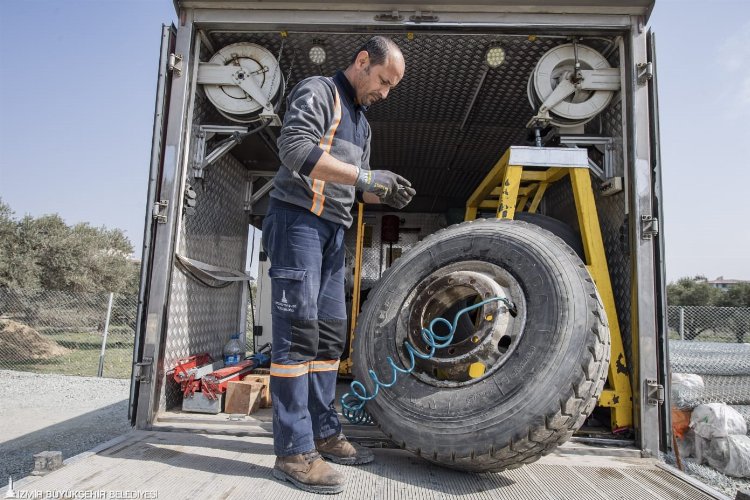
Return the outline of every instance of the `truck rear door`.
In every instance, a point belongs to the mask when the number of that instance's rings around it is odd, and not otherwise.
[[[150,166],[149,173],[141,265],[139,297],[136,321],[136,328],[128,414],[132,424],[136,425],[136,417],[139,412],[139,402],[148,402],[151,384],[150,380],[154,357],[154,339],[147,335],[147,319],[150,301],[151,284],[162,269],[153,267],[158,231],[162,225],[165,217],[162,193],[165,162],[165,144],[167,136],[168,113],[171,101],[172,73],[170,69],[170,57],[174,65],[174,55],[176,34],[174,26],[162,25],[161,44],[158,73]]]
[[[649,29],[647,40],[647,48],[649,60],[652,66],[651,71],[651,79],[649,87],[649,106],[652,177],[652,207],[653,215],[658,222],[658,231],[655,236],[654,254],[656,311],[658,349],[659,363],[659,383],[665,387],[664,394],[665,401],[660,408],[660,423],[661,443],[664,448],[669,448],[672,442],[669,379],[668,333],[667,322],[666,283],[665,261],[663,196],[661,166],[659,121],[658,108],[658,90],[656,68],[657,63],[656,54],[656,40],[655,33]]]

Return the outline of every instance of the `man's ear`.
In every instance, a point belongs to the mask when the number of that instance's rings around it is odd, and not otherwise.
[[[363,50],[357,55],[356,62],[359,67],[364,67],[368,65],[369,63],[369,54],[368,52]]]

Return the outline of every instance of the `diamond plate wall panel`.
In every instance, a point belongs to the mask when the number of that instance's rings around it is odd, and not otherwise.
[[[177,252],[187,257],[210,264],[244,271],[249,220],[243,208],[247,175],[244,167],[232,155],[226,155],[205,170],[203,180],[193,178],[191,167],[188,171],[188,182],[197,194],[196,213],[183,215]],[[164,361],[166,370],[171,369],[179,358],[207,351],[215,359],[221,359],[223,346],[239,328],[242,284],[238,283],[222,288],[210,288],[187,276],[179,267],[175,266],[171,285]],[[202,123],[217,123],[218,117],[212,105],[200,96],[196,96],[193,124],[194,133]],[[169,380],[165,380],[159,407],[160,411],[180,405],[182,397],[178,386]],[[191,141],[191,159],[196,141]]]

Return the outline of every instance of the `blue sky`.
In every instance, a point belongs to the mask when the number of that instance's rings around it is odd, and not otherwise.
[[[85,222],[124,229],[140,256],[161,23],[175,19],[171,0],[92,0],[22,1],[0,0],[0,196],[19,216],[58,213],[69,223]],[[667,273],[670,280],[693,274],[750,279],[750,213],[749,207],[750,165],[746,124],[750,111],[750,2],[743,0],[716,0],[710,1],[658,0],[650,22],[658,37],[658,68],[665,205],[664,230],[667,247]]]

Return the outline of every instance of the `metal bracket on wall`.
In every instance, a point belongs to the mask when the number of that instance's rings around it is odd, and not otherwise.
[[[588,162],[590,170],[597,177],[602,180],[610,179],[618,175],[613,171],[614,157],[617,150],[617,142],[615,138],[611,137],[607,137],[583,135],[561,135],[559,139],[561,145],[569,147],[586,147],[593,146],[603,153],[604,159],[602,167],[589,158]]]
[[[196,146],[192,164],[194,178],[201,179],[204,177],[204,170],[213,163],[219,159],[237,145],[242,142],[243,137],[248,131],[248,127],[234,126],[206,125],[200,125],[196,134]],[[219,143],[210,153],[206,154],[207,142],[217,134],[229,135],[229,137]]]
[[[415,23],[430,22],[438,22],[439,20],[438,16],[430,12],[428,13],[424,13],[421,11],[417,10],[414,14],[409,17],[410,21]]]
[[[653,78],[653,62],[648,62],[646,63],[640,63],[636,66],[637,74],[637,80],[638,84],[642,86],[646,84],[650,80]]]
[[[258,171],[249,171],[250,177],[247,182],[246,193],[244,208],[248,213],[253,213],[253,205],[256,203],[272,189],[273,185],[272,180],[276,172]],[[263,185],[256,189],[255,186],[255,182],[261,180],[267,180]]]
[[[374,20],[378,21],[391,22],[397,22],[403,20],[403,16],[399,14],[398,10],[394,10],[388,13],[378,14],[374,16]]]
[[[650,215],[641,215],[641,238],[644,240],[651,240],[655,236],[659,235],[659,222],[657,218]]]

